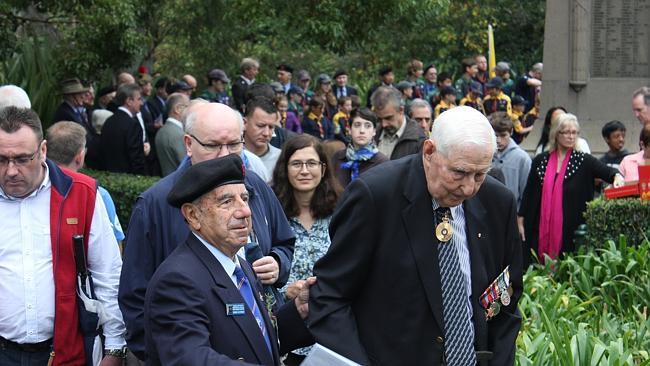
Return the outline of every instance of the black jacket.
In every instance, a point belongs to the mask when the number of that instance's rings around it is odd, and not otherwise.
[[[313,273],[319,279],[311,289],[308,320],[309,328],[317,342],[363,365],[441,365],[444,349],[443,300],[438,259],[438,243],[435,238],[434,214],[425,176],[422,156],[418,154],[381,164],[378,168],[369,170],[349,185],[331,220],[330,231],[332,242],[326,255],[316,262]],[[463,203],[471,271],[471,300],[475,338],[474,350],[494,352],[490,365],[514,365],[515,344],[521,322],[516,305],[522,291],[521,245],[516,224],[516,201],[511,191],[488,176],[477,194]],[[514,293],[510,305],[501,307],[501,312],[488,322],[479,301],[480,296],[508,265]]]
[[[609,183],[613,182],[617,170],[606,165],[591,155],[573,150],[570,156],[563,184],[563,231],[561,252],[571,252],[576,249],[573,240],[575,231],[579,225],[585,222],[583,215],[586,209],[586,202],[593,200],[594,188],[594,179],[599,178]],[[525,190],[523,194],[518,215],[524,217],[525,235],[528,246],[536,252],[538,247],[539,225],[542,195],[543,180],[549,160],[549,151],[538,155],[533,159]]]
[[[136,117],[132,117],[122,110],[118,109],[113,116],[107,119],[103,127],[100,142],[100,152],[104,169],[108,171],[135,174],[145,174],[145,160],[143,144],[143,131]]]

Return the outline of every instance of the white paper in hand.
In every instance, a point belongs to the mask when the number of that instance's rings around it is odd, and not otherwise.
[[[301,364],[301,366],[360,366],[360,365],[337,353],[319,344],[315,344],[309,354]]]

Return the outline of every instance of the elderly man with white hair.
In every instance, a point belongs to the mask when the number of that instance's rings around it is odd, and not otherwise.
[[[21,88],[15,85],[4,85],[0,87],[0,110],[6,108],[4,107],[13,106],[19,108],[31,108],[31,103],[29,98],[26,92]]]
[[[510,191],[487,174],[496,148],[495,134],[485,116],[471,107],[457,107],[441,114],[433,125],[431,137],[424,142],[422,153],[384,163],[381,169],[373,169],[362,175],[349,186],[332,219],[330,229],[332,243],[326,255],[316,263],[314,270],[318,282],[311,288],[308,319],[309,327],[317,342],[360,364],[485,365],[510,365],[514,363],[515,343],[521,322],[517,307],[522,288],[522,251],[516,224],[516,200]]]

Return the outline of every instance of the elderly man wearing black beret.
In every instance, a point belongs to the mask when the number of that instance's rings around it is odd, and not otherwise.
[[[307,316],[308,288],[316,279],[305,281],[300,296],[279,309],[276,316],[271,315],[262,298],[262,288],[251,266],[236,254],[247,242],[251,227],[251,211],[248,205],[249,193],[244,184],[244,167],[240,156],[232,154],[193,165],[179,178],[166,199],[171,205],[179,208],[191,231],[185,242],[178,247],[157,270],[149,283],[145,300],[145,320],[146,348],[149,365],[182,364],[186,365],[243,364],[280,365],[280,355],[296,347],[311,343],[311,337],[302,320]]]

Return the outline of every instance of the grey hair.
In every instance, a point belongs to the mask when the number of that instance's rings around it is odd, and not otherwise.
[[[423,99],[419,98],[417,98],[412,101],[410,106],[411,110],[419,108],[427,108],[430,114],[432,113],[432,109],[429,103]]]
[[[645,86],[636,90],[633,94],[633,99],[637,98],[640,95],[642,95],[644,99],[644,103],[646,106],[650,106],[650,87],[646,86]]]
[[[240,64],[240,69],[242,72],[249,69],[254,68],[259,68],[259,63],[256,59],[252,58],[243,58]]]
[[[390,86],[381,86],[372,94],[371,99],[371,103],[375,111],[376,110],[381,110],[385,108],[389,105],[393,105],[397,110],[402,104],[401,92],[395,88]]]
[[[543,72],[543,63],[539,62],[537,63],[535,63],[532,67],[532,71],[535,72]]]
[[[123,84],[118,87],[116,94],[115,101],[118,106],[124,106],[128,98],[133,98],[136,92],[140,92],[142,90],[140,86],[136,83],[132,83],[130,84]]]
[[[182,93],[172,93],[168,98],[166,102],[167,113],[168,115],[173,111],[176,106],[180,104],[187,99],[189,102],[189,97]]]
[[[568,113],[561,113],[556,119],[551,121],[551,126],[549,136],[548,151],[551,152],[557,150],[558,145],[557,142],[557,137],[560,131],[564,128],[570,125],[575,127],[579,132],[580,126],[577,118],[574,114]],[[577,135],[576,138],[576,144],[573,150],[580,151],[579,147],[577,143]]]
[[[187,113],[183,115],[182,122],[184,125],[184,132],[187,134],[193,134],[193,130],[197,117],[197,112],[195,108],[191,108],[195,105],[200,104],[205,104],[210,102],[203,100],[198,101],[195,99],[190,102],[190,107],[186,109]],[[235,113],[238,124],[240,128],[240,135],[242,135],[244,130],[244,123],[242,115],[238,111],[233,109],[232,111]]]
[[[31,103],[29,97],[25,91],[21,88],[15,85],[4,85],[0,87],[0,109],[2,109],[9,106],[13,106],[19,108],[31,108]]]
[[[433,123],[430,139],[436,143],[436,148],[443,156],[448,157],[451,152],[455,149],[469,145],[480,146],[491,146],[491,151],[496,151],[496,136],[487,118],[480,112],[473,108],[466,106],[461,106],[447,110],[442,113]]]
[[[91,123],[94,130],[99,134],[101,134],[101,131],[106,120],[113,115],[113,112],[106,110],[102,109],[98,109],[92,112]]]

